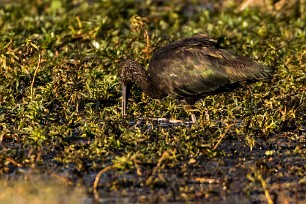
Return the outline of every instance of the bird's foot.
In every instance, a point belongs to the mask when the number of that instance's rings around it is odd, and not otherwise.
[[[170,124],[174,125],[173,124],[177,125],[184,124],[192,124],[195,122],[182,120],[181,119],[177,119],[169,118],[171,119],[165,118],[152,118],[152,121],[157,123],[160,124],[164,124],[166,123],[170,125]]]

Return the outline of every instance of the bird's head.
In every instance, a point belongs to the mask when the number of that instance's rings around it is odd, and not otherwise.
[[[132,59],[128,58],[126,59],[122,59],[119,65],[119,75],[121,82],[125,85],[127,85],[134,82],[135,80],[135,75],[141,66],[139,63]]]
[[[136,82],[135,81],[136,76],[138,72],[137,70],[141,69],[141,65],[133,59],[128,58],[126,59],[122,59],[119,65],[119,76],[122,83],[122,114],[123,116],[126,115],[127,106],[127,102],[129,95],[129,93],[132,83]]]

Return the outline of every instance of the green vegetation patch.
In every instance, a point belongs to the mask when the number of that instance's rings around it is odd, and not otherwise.
[[[302,12],[305,6],[302,0],[275,14],[264,8],[248,8],[238,11],[238,4],[228,1],[214,3],[203,1],[107,1],[25,1],[0,3],[0,176],[5,180],[18,176],[29,179],[34,174],[54,175],[67,186],[77,186],[81,180],[90,197],[101,200],[104,196],[126,198],[128,202],[153,202],[194,201],[232,199],[237,195],[251,201],[274,200],[273,195],[283,195],[285,200],[290,200],[293,193],[299,200],[305,200],[306,184],[306,139],[306,22]],[[274,77],[270,81],[258,82],[232,92],[207,97],[197,103],[195,112],[198,117],[197,125],[157,125],[151,118],[158,117],[189,119],[187,109],[180,101],[173,99],[151,100],[137,87],[133,87],[128,110],[129,118],[123,119],[121,115],[121,84],[118,77],[119,63],[123,57],[132,57],[146,66],[154,50],[174,40],[192,36],[201,33],[214,37],[225,47],[240,54],[252,57],[266,65],[275,67]]]

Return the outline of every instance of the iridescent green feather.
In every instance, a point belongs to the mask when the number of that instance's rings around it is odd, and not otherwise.
[[[157,51],[153,56],[150,63],[149,72],[152,81],[161,82],[155,85],[161,90],[171,95],[178,96],[200,96],[216,90],[226,85],[243,81],[263,79],[269,77],[272,73],[272,68],[264,66],[250,58],[239,56],[221,47],[207,37],[200,36],[186,39],[169,44]]]

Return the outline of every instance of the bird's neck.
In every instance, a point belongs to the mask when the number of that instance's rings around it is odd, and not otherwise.
[[[160,98],[164,97],[165,95],[153,82],[150,77],[146,72],[142,66],[137,66],[137,69],[133,70],[133,78],[135,82],[149,97],[157,99]]]

